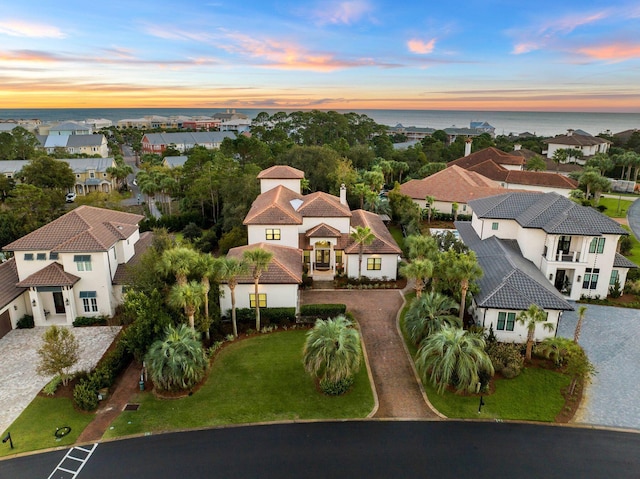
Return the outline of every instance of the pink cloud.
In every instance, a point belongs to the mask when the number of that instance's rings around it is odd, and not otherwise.
[[[640,44],[618,43],[609,44],[590,47],[583,47],[578,49],[577,52],[585,55],[597,60],[614,62],[618,62],[640,57]]]
[[[349,25],[358,21],[374,9],[366,0],[352,0],[350,1],[335,2],[322,5],[321,9],[316,10],[315,15],[319,22],[323,24],[342,24]]]
[[[54,38],[61,39],[68,36],[55,26],[38,23],[26,22],[17,20],[0,21],[0,34],[18,37],[43,38]]]
[[[433,52],[435,45],[436,39],[434,38],[427,42],[419,39],[412,39],[407,42],[408,49],[413,53],[420,54],[428,54]]]

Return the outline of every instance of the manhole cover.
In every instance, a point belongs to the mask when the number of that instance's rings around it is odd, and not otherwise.
[[[126,407],[125,405],[124,410],[129,411],[136,411],[141,406],[138,404],[126,404]]]

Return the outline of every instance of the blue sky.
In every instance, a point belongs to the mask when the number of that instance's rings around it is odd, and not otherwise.
[[[636,1],[591,2],[559,1],[515,2],[511,1],[395,2],[384,0],[323,1],[247,1],[243,2],[138,0],[99,2],[30,0],[3,5],[0,20],[0,108],[107,107],[198,107],[360,109],[368,108],[417,109],[580,111],[640,112],[640,3]]]

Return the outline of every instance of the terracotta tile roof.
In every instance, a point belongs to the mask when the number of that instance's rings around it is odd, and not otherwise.
[[[362,210],[355,210],[352,214],[351,227],[354,228],[358,226],[365,227],[369,227],[375,237],[374,241],[369,245],[365,245],[363,252],[366,254],[400,254],[401,250],[396,243],[391,234],[377,214]],[[359,247],[348,234],[347,236],[347,244],[343,247],[346,254],[355,254],[359,253]]]
[[[468,170],[476,172],[482,175],[495,181],[502,182],[506,181],[508,170],[501,166],[497,164],[492,160],[487,160],[483,162],[469,167]]]
[[[26,288],[16,286],[19,280],[14,257],[0,264],[0,308],[4,307],[24,292]]]
[[[605,143],[612,144],[608,140],[590,135],[583,135],[575,132],[569,135],[562,135],[549,139],[543,140],[543,144],[555,144],[571,146],[588,146],[599,145]]]
[[[131,267],[139,263],[141,257],[151,245],[153,240],[153,232],[148,231],[141,234],[139,239],[134,246],[134,255],[127,263],[119,264],[117,268],[111,284],[124,285],[129,284],[129,272]]]
[[[304,178],[304,172],[295,168],[289,166],[283,165],[276,165],[264,170],[263,170],[258,174],[257,179],[300,179]]]
[[[322,223],[304,233],[306,237],[341,237],[342,233],[338,230],[324,223]]]
[[[80,278],[65,271],[61,264],[54,262],[41,270],[29,276],[17,284],[18,287],[25,287],[23,288],[42,286],[73,286]]]
[[[466,169],[472,166],[492,159],[496,164],[504,164],[521,166],[525,164],[525,160],[522,156],[510,154],[493,147],[489,147],[452,161],[448,163],[448,166],[456,165]]]
[[[303,196],[281,185],[280,185],[258,196],[254,201],[248,213],[243,222],[244,225],[257,224],[302,224],[302,214],[294,208],[292,202],[302,202]]]
[[[426,196],[432,196],[439,201],[466,203],[470,200],[505,193],[505,189],[497,185],[496,182],[474,171],[468,171],[458,166],[454,165],[421,180],[412,180],[400,186],[400,192],[414,199],[424,200]]]
[[[573,189],[577,188],[577,182],[563,175],[550,172],[524,171],[516,170],[508,170],[490,160],[469,168],[470,170],[480,173],[485,176],[499,182],[505,182],[512,185],[535,186],[542,186],[569,189]]]
[[[303,196],[303,204],[299,207],[298,212],[307,217],[351,217],[351,212],[348,206],[341,203],[338,197],[322,192],[316,192]]]
[[[558,164],[551,158],[544,158],[547,166],[546,167],[547,171],[552,172],[556,171],[564,173],[568,173],[576,171],[582,171],[583,167],[575,163],[562,163]]]
[[[46,225],[5,246],[3,250],[14,251],[44,250],[59,252],[79,252],[106,251],[118,241],[127,237],[137,229],[137,225],[144,217],[140,215],[82,205]]]
[[[257,243],[233,248],[228,252],[227,257],[232,258],[242,259],[244,251],[252,250],[259,248],[272,253],[273,257],[266,271],[262,273],[260,280],[260,284],[300,284],[302,281],[302,250],[297,248],[288,247],[275,245],[267,243]],[[239,283],[253,283],[254,280],[251,274],[237,278]]]

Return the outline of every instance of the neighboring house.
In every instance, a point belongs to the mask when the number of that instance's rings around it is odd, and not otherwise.
[[[235,132],[240,133],[249,132],[251,125],[251,120],[247,119],[233,119],[221,123],[219,126],[220,132]]]
[[[245,250],[260,247],[274,253],[276,278],[260,285],[268,306],[297,306],[297,287],[302,281],[303,266],[309,277],[332,280],[335,273],[343,271],[350,277],[358,277],[360,248],[349,235],[359,226],[370,228],[374,238],[372,243],[363,247],[362,264],[362,275],[369,278],[396,279],[399,256],[401,252],[379,215],[362,210],[350,211],[346,198],[346,187],[342,186],[340,197],[321,192],[301,195],[301,180],[305,177],[303,172],[291,167],[278,165],[262,171],[258,176],[262,192],[254,201],[244,221],[248,231],[248,245],[232,249],[229,254],[233,257],[239,257]],[[229,306],[227,287],[221,301],[222,309]],[[247,278],[243,296],[253,293]],[[247,304],[249,297],[245,297],[240,304]],[[275,302],[270,300],[273,295]]]
[[[388,134],[391,135],[397,134],[401,134],[406,136],[408,141],[418,141],[430,136],[436,131],[434,128],[424,127],[419,127],[411,126],[405,127],[401,124],[398,124],[394,127],[388,127]]]
[[[150,153],[161,154],[170,146],[174,146],[179,152],[185,152],[197,146],[201,146],[210,149],[218,149],[225,138],[235,139],[236,135],[231,132],[179,132],[177,133],[149,133],[145,134],[142,140],[142,153]]]
[[[190,117],[179,115],[166,117],[157,115],[150,115],[142,118],[130,119],[122,119],[117,122],[117,128],[120,129],[126,128],[143,129],[158,129],[181,128],[184,122],[192,119]]]
[[[218,129],[222,121],[217,119],[206,117],[201,117],[199,118],[194,118],[189,120],[185,120],[182,124],[182,128],[186,129],[190,129],[198,131],[201,130],[207,130]]]
[[[578,183],[574,180],[563,175],[549,172],[525,171],[523,167],[526,161],[523,156],[509,154],[491,147],[476,152],[448,163],[448,166],[456,165],[470,171],[476,172],[494,181],[502,188],[534,191],[544,193],[554,192],[563,196],[568,197],[571,191],[578,187]]]
[[[173,169],[174,168],[183,167],[186,162],[189,158],[186,156],[168,156],[163,159],[162,166]]]
[[[453,203],[458,203],[458,214],[467,215],[473,213],[467,203],[471,200],[506,193],[505,189],[501,187],[494,181],[478,173],[466,170],[458,166],[454,165],[420,180],[414,179],[400,185],[400,192],[412,198],[421,209],[427,208],[425,197],[430,196],[436,199],[431,208],[444,213],[453,213]]]
[[[563,149],[573,149],[582,152],[582,158],[573,158],[570,160],[579,164],[584,165],[588,158],[598,153],[607,153],[612,143],[605,139],[593,136],[588,133],[581,130],[574,131],[570,129],[567,134],[544,140],[543,143],[547,145],[546,158],[552,158],[556,150]]]
[[[475,296],[471,310],[476,322],[487,328],[491,326],[500,340],[522,342],[526,341],[526,330],[514,322],[519,312],[528,308],[530,304],[536,304],[548,313],[548,321],[554,324],[554,332],[545,331],[539,326],[536,331],[536,339],[553,336],[563,311],[574,309],[566,300],[577,300],[582,297],[605,298],[617,280],[623,289],[629,269],[637,266],[616,252],[618,240],[628,233],[615,222],[592,208],[581,206],[557,194],[510,193],[470,202],[474,212],[471,222],[456,222],[461,239],[476,253],[485,276],[479,281],[480,292]]]
[[[107,171],[108,167],[115,166],[115,162],[113,158],[74,158],[56,160],[68,163],[73,172],[75,177],[75,184],[73,191],[79,195],[84,195],[91,192],[98,191],[109,193],[116,187],[115,181]],[[17,174],[30,160],[9,160],[7,161],[0,161],[0,173],[9,178],[15,178]]]
[[[84,154],[92,156],[97,155],[104,158],[108,157],[108,145],[105,136],[101,134],[81,134],[63,135],[56,134],[52,135],[36,135],[41,147],[49,154],[55,153],[56,148],[61,148],[70,154]]]
[[[93,133],[91,128],[84,124],[69,121],[67,122],[63,122],[49,128],[48,135],[58,135],[62,136],[79,135],[89,135]]]
[[[260,307],[292,307],[297,308],[298,298],[298,288],[302,281],[302,251],[296,248],[265,243],[259,243],[233,248],[228,252],[227,257],[241,260],[244,252],[251,249],[260,248],[272,253],[273,257],[266,271],[262,273],[259,282],[258,302]],[[254,279],[250,273],[238,278],[238,283],[235,289],[236,308],[255,308],[255,294]],[[222,284],[221,289],[220,306],[222,313],[231,309],[231,295],[227,284]]]
[[[135,262],[151,242],[152,236],[149,232],[140,235],[138,225],[144,216],[87,206],[80,206],[46,225],[7,245],[2,249],[13,253],[14,257],[0,266],[0,324],[8,310],[12,329],[24,314],[32,315],[36,326],[46,326],[52,324],[71,325],[77,316],[113,315],[117,306],[122,302],[122,289],[127,279],[126,266]]]

